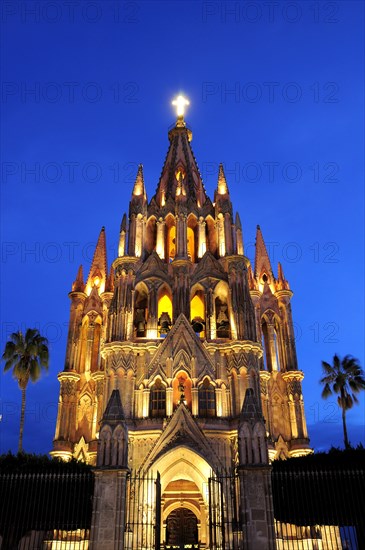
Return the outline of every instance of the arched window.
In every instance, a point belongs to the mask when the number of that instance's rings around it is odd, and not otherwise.
[[[216,416],[216,407],[215,390],[213,386],[206,378],[203,383],[199,388],[198,392],[199,410],[199,416],[207,417],[211,417]]]
[[[151,388],[150,393],[150,417],[166,417],[166,390],[160,379],[157,379],[155,383]]]

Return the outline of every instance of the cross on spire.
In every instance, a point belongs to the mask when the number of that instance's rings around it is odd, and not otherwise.
[[[176,107],[176,111],[178,118],[183,118],[185,111],[185,107],[191,103],[184,97],[185,96],[179,95],[172,101],[172,105]]]

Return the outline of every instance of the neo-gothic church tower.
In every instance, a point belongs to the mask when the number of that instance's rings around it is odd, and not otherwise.
[[[211,472],[228,471],[232,468],[268,464],[268,458],[293,456],[310,452],[305,419],[301,386],[303,375],[297,364],[290,302],[292,294],[280,264],[275,277],[260,228],[257,229],[255,266],[245,257],[240,217],[234,214],[227,181],[221,164],[213,203],[207,194],[191,147],[192,133],[179,113],[176,124],[168,133],[169,147],[155,194],[148,201],[142,166],[138,170],[127,215],[123,215],[120,231],[118,253],[109,271],[107,266],[105,230],[101,231],[86,282],[80,268],[70,294],[71,308],[65,368],[58,376],[61,384],[56,432],[52,454],[66,459],[74,457],[102,466],[118,465],[118,455],[123,454],[123,466],[135,472],[159,472],[161,476],[163,521],[167,524],[172,515],[181,506],[196,517],[201,544],[207,543],[207,482]],[[118,414],[112,416],[110,410],[122,411],[119,425]]]

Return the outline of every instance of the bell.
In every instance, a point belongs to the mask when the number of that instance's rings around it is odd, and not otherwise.
[[[161,333],[162,331],[166,332],[169,331],[169,322],[167,321],[163,321],[161,324]]]
[[[197,320],[196,320],[192,322],[192,327],[195,333],[201,333],[204,329],[204,327],[201,321]]]
[[[167,334],[169,331],[171,327],[171,320],[169,315],[167,312],[163,312],[159,320],[160,332],[160,334]]]

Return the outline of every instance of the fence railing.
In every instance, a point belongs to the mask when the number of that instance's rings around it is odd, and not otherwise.
[[[279,470],[272,470],[272,486],[277,550],[365,550],[365,478],[363,470],[307,470],[289,471],[283,464]],[[0,550],[87,550],[89,545],[94,485],[94,476],[92,472],[79,473],[61,473],[0,474]],[[129,479],[127,499],[125,546],[133,549],[143,546],[155,549],[161,547],[159,539],[161,516],[161,506],[160,481],[158,477],[132,475]],[[231,474],[211,477],[209,488],[210,547],[236,549],[242,548],[246,528],[241,525],[242,511],[240,507],[238,476]]]
[[[365,501],[365,481],[364,470],[349,470],[277,471],[273,470],[272,475],[272,486],[277,546],[277,550],[309,550],[313,549],[344,550],[359,550],[365,548],[365,523],[364,519]]]
[[[94,486],[94,477],[91,472],[79,473],[56,474],[52,473],[0,474],[0,550],[11,550],[15,548],[23,550],[39,549],[46,550],[66,550],[70,548],[82,550],[87,550],[90,532],[92,509],[92,501]]]

